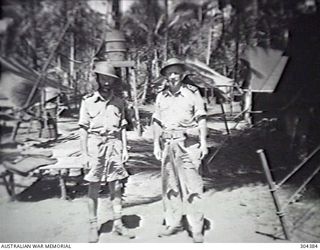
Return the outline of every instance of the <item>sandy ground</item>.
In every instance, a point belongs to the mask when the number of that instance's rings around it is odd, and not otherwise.
[[[291,241],[284,240],[281,228],[259,161],[254,153],[247,155],[243,152],[243,144],[247,135],[245,133],[240,135],[223,149],[209,165],[207,171],[203,174],[205,183],[204,205],[205,215],[205,242],[209,243],[244,242],[266,243],[277,242],[320,242],[320,202],[317,184],[305,190],[306,194],[296,202],[290,205],[286,217]],[[85,194],[87,186],[78,178],[70,178],[67,182],[68,200],[59,199],[60,192],[56,178],[52,176],[37,181],[18,195],[18,201],[11,202],[7,201],[3,187],[0,200],[0,242],[88,242],[88,213]],[[136,234],[136,238],[130,240],[110,233],[112,224],[108,191],[102,192],[99,207],[100,243],[117,242],[157,242],[169,243],[173,242],[186,243],[192,242],[192,238],[185,231],[173,236],[162,238],[157,237],[163,226],[159,162],[152,157],[152,150],[151,131],[146,131],[142,140],[133,133],[129,134],[129,142],[131,158],[127,166],[132,175],[129,178],[124,196],[123,220],[126,226]],[[70,154],[77,158],[79,141],[76,135],[76,120],[69,120],[59,123],[59,129],[62,133],[60,141],[47,147],[54,151],[54,156],[62,161]],[[223,133],[218,133],[219,128],[211,131],[210,142],[213,148],[225,142]],[[280,194],[280,200],[286,200],[297,186],[288,184]],[[237,151],[236,157],[232,157],[229,151]],[[256,150],[258,146],[253,141],[250,145]]]
[[[264,186],[254,186],[250,187],[244,187],[231,191],[217,192],[213,190],[206,192],[204,197],[206,225],[205,242],[217,243],[254,242],[258,243],[281,242],[289,242],[279,239],[275,239],[267,235],[282,237],[279,223],[273,209],[271,200]],[[0,242],[87,242],[88,223],[86,198],[78,198],[70,200],[63,200],[56,198],[52,198],[35,202],[16,202],[4,203],[0,205],[1,223],[1,231]],[[101,225],[100,243],[117,242],[176,242],[185,243],[192,242],[186,231],[170,237],[158,238],[157,234],[162,228],[162,201],[150,201],[147,196],[140,204],[136,205],[136,200],[129,196],[125,198],[125,207],[123,213],[123,220],[126,226],[135,233],[137,237],[131,240],[111,234],[111,221],[110,204],[108,198],[101,198],[99,210],[99,221]],[[304,211],[302,218],[296,222],[296,228],[291,234],[291,242],[319,242],[319,225],[310,225],[310,220],[319,222],[319,202],[316,206],[304,201],[298,208],[300,213]],[[152,180],[153,184],[158,185],[159,181]],[[145,189],[141,188],[144,194]]]

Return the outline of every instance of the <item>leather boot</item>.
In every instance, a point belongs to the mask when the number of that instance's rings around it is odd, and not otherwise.
[[[192,233],[193,242],[196,243],[203,243],[204,241],[204,237],[202,233]]]
[[[179,232],[183,231],[183,227],[182,226],[170,227],[172,226],[168,226],[157,236],[160,237],[164,237],[173,235],[178,233]]]

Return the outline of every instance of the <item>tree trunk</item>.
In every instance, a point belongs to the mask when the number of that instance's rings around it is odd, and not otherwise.
[[[165,0],[165,31],[164,38],[165,42],[164,43],[164,61],[166,61],[168,57],[168,41],[169,43],[168,35],[168,31],[169,33],[168,28],[168,0]]]
[[[7,56],[8,48],[7,50],[7,45],[9,36],[9,32],[7,31],[5,32],[2,34],[1,33],[2,38],[0,42],[1,44],[1,56],[2,54],[5,58]]]
[[[159,77],[160,75],[159,70],[160,72],[159,67],[158,53],[157,49],[154,49],[154,57],[152,61],[152,75],[156,77],[155,78]]]
[[[74,67],[75,51],[75,39],[73,31],[70,35],[70,65],[69,63],[70,78],[72,79],[72,83],[75,77]]]
[[[235,55],[233,73],[234,85],[237,84],[238,80],[239,62],[239,52],[240,34],[240,21],[241,23],[240,15],[237,15],[235,21]],[[232,102],[234,98],[234,89],[232,86],[230,94],[231,101],[230,102],[230,114],[232,117],[233,113],[233,109]]]
[[[132,72],[131,76],[132,80],[130,81],[132,89],[132,93],[134,105],[135,117],[136,121],[135,128],[139,136],[143,135],[142,134],[140,121],[138,105],[137,91],[136,80],[136,74],[135,69],[132,69],[131,72]]]
[[[200,24],[201,24],[203,20],[202,19],[203,14],[202,9],[202,2],[201,4],[198,8],[198,20]]]
[[[148,75],[147,76],[144,83],[143,88],[143,93],[141,99],[141,103],[144,104],[146,100],[148,88],[149,82],[150,80],[148,79],[150,79]]]
[[[206,64],[209,65],[210,63],[211,50],[212,36],[212,28],[211,26],[209,27],[208,38],[207,52],[206,59]]]
[[[252,21],[253,21],[250,32],[250,40],[249,42],[251,46],[257,46],[258,44],[257,24],[257,21],[259,17],[259,11],[258,6],[259,8],[258,1],[259,0],[253,0],[252,3],[253,12],[252,15]]]
[[[31,52],[33,68],[36,70],[38,70],[39,66],[38,67],[37,49],[37,34],[36,27],[37,25],[35,17],[36,13],[37,2],[34,0],[32,0],[30,4],[30,9],[31,27],[31,31],[32,47]]]
[[[153,53],[150,51],[153,51],[154,42],[153,39],[153,24],[155,23],[153,19],[154,18],[153,13],[153,1],[147,1],[146,4],[147,4],[148,22],[148,28],[147,41],[147,45],[149,49],[149,53],[147,55],[147,76],[144,87],[144,92],[142,98],[142,104],[145,103],[147,94],[148,88],[149,83],[152,78],[152,61]]]
[[[112,17],[114,24],[114,28],[116,29],[120,29],[121,25],[120,19],[121,21],[121,15],[120,8],[121,0],[112,0]]]

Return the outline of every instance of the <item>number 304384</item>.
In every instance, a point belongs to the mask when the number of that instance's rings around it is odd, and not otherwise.
[[[301,244],[300,243],[300,248],[307,248],[314,249],[318,248],[318,245],[316,243],[312,243],[308,244],[305,243]]]

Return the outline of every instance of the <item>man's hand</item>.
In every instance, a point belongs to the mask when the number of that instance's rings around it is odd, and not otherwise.
[[[201,152],[200,159],[202,160],[208,153],[208,149],[206,144],[201,144],[200,147]]]
[[[91,156],[87,154],[83,154],[81,157],[81,163],[83,167],[89,169],[90,167],[90,162],[92,161],[92,157]]]
[[[153,152],[155,157],[157,160],[161,160],[162,158],[162,151],[159,144],[155,144],[154,147],[154,152]]]
[[[124,148],[122,154],[122,162],[127,162],[129,158],[129,156],[127,148]]]

